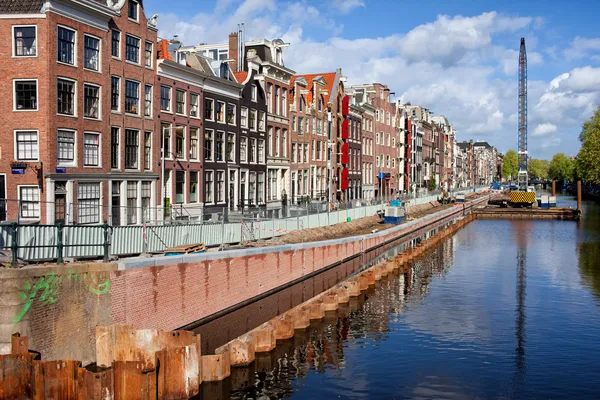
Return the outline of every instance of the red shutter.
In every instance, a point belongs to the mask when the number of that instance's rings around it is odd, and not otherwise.
[[[347,96],[344,96],[342,104],[342,114],[345,118],[349,113],[349,96],[345,95]]]
[[[348,139],[349,137],[348,127],[349,125],[349,120],[345,118],[342,124],[342,139]]]
[[[344,168],[342,171],[341,176],[341,189],[343,190],[347,190],[349,186],[348,172],[348,168]]]
[[[341,163],[345,165],[349,164],[349,143],[347,142],[343,144],[341,150],[342,153],[341,158]]]

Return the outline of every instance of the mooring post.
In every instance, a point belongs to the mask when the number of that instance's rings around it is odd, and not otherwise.
[[[577,209],[580,211],[582,211],[582,187],[581,180],[578,180],[577,183]]]
[[[552,180],[552,196],[556,196],[556,180]]]
[[[16,268],[18,261],[17,257],[18,255],[18,230],[19,224],[15,222],[12,224],[11,231],[11,265]]]
[[[63,253],[63,223],[59,221],[56,225],[57,231],[57,263],[60,264],[64,264]]]
[[[104,237],[103,248],[103,262],[106,262],[105,263],[109,261],[109,231],[110,227],[107,222],[107,220],[105,220],[102,226],[103,230]]]

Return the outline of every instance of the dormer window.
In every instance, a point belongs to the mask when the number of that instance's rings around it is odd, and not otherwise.
[[[138,21],[139,8],[139,4],[135,1],[133,0],[129,0],[128,7],[128,18],[135,21]]]

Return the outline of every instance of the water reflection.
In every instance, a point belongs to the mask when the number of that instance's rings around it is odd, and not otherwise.
[[[578,245],[577,249],[579,258],[579,268],[582,278],[593,291],[594,295],[600,299],[600,261],[600,223],[600,205],[590,202],[586,202],[585,205],[583,217],[580,223],[580,233],[578,239]]]

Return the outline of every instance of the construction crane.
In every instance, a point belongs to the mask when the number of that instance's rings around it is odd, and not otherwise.
[[[520,45],[519,61],[518,80],[518,122],[518,161],[519,165],[518,178],[518,186],[520,191],[527,191],[528,185],[527,161],[528,156],[527,151],[527,59],[525,43],[525,38],[521,38]]]
[[[535,190],[531,190],[528,185],[528,179],[527,164],[528,160],[527,143],[527,60],[525,42],[525,38],[521,38],[520,45],[519,61],[518,80],[518,162],[519,166],[518,175],[518,191],[510,192],[510,202],[513,207],[527,207],[533,205],[536,201],[536,195]]]

